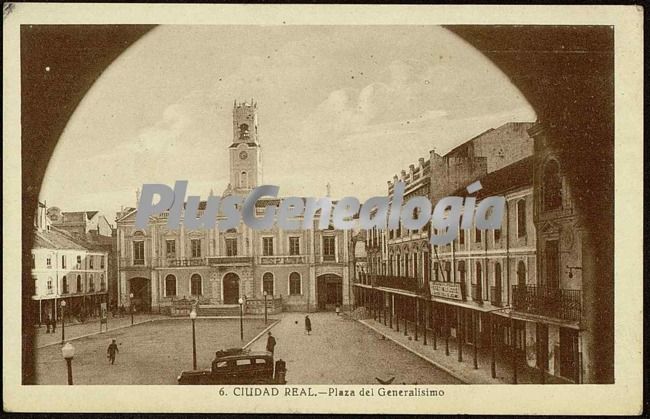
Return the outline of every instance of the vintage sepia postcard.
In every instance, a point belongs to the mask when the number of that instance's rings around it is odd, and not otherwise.
[[[248,5],[4,3],[3,204],[3,408],[10,412],[107,412],[485,414],[642,414],[643,367],[642,193],[643,189],[643,9],[632,6],[546,6]]]

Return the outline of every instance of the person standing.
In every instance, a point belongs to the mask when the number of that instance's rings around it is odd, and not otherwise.
[[[276,345],[276,339],[273,337],[271,332],[269,330],[268,335],[266,347],[267,352],[270,352],[273,356],[274,352],[274,349]]]
[[[52,317],[51,313],[48,313],[46,320],[46,333],[50,333],[50,330],[52,322]]]
[[[308,315],[306,315],[305,318],[305,329],[307,334],[310,335],[312,329],[311,322],[311,321]]]
[[[107,351],[108,357],[111,363],[111,365],[115,363],[116,353],[120,351],[119,350],[117,346],[116,341],[114,338],[109,346]]]

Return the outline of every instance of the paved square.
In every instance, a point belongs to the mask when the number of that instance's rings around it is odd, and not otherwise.
[[[287,364],[287,384],[379,384],[375,377],[385,380],[395,377],[392,384],[460,384],[460,381],[426,361],[389,340],[381,339],[381,335],[361,324],[346,317],[327,312],[309,314],[313,330],[310,336],[304,333],[304,321],[305,313],[284,313],[277,317],[282,320],[270,330],[277,339],[275,358],[285,360]],[[262,337],[250,347],[255,350],[265,350],[266,338]]]
[[[74,384],[177,384],[176,379],[181,370],[192,370],[192,333],[191,322],[188,318],[178,319],[169,318],[99,334],[71,341],[76,351],[72,362]],[[198,318],[196,322],[197,362],[198,368],[209,368],[216,350],[244,345],[240,340],[239,319],[204,319]],[[61,346],[57,344],[36,350],[36,371],[38,384],[67,384],[66,364],[61,354]],[[265,328],[263,319],[244,319],[244,343],[248,342]],[[119,350],[115,364],[111,366],[107,356],[107,348],[112,338],[117,340]]]

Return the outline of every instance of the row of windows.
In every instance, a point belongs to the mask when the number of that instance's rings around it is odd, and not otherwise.
[[[76,293],[84,292],[84,288],[86,288],[87,292],[95,292],[95,284],[94,279],[92,274],[90,274],[87,283],[86,287],[84,287],[83,280],[81,275],[76,275]],[[68,280],[67,276],[62,276],[62,294],[66,294],[70,292]],[[99,291],[103,291],[106,290],[106,283],[103,273],[100,276],[100,287]],[[49,276],[47,282],[47,287],[48,293],[53,293],[53,279]]]
[[[95,266],[98,266],[100,270],[105,268],[105,257],[100,255],[101,256],[91,255],[87,255],[86,259],[88,262],[88,269],[95,269]],[[61,255],[61,262],[60,269],[68,269],[68,259],[66,255]],[[74,266],[75,269],[82,269],[82,256],[78,255],[76,257],[76,263]],[[48,254],[46,257],[46,268],[52,268],[53,260],[52,255]],[[31,268],[34,269],[36,268],[36,255],[32,254]],[[99,263],[97,265],[95,262],[96,257],[99,259]]]
[[[300,273],[292,272],[289,276],[289,295],[298,295],[302,294],[301,279]],[[193,274],[190,279],[190,295],[195,296],[199,296],[203,295],[202,278],[200,274]],[[176,276],[172,274],[168,274],[165,278],[165,297],[172,297],[177,295],[177,280]],[[269,295],[274,295],[274,275],[268,272],[263,275],[262,286],[262,290]]]
[[[452,264],[449,260],[442,262],[434,262],[433,266],[434,272],[433,281],[452,282]],[[518,285],[526,285],[526,267],[524,261],[519,261],[517,265],[517,273]],[[465,261],[457,261],[458,278],[459,282],[465,282],[467,269],[466,268]],[[480,262],[476,262],[474,279],[472,277],[472,283],[477,283],[482,281],[483,273],[483,266]],[[501,274],[502,270],[500,262],[496,262],[494,266],[495,285],[501,286]]]
[[[323,236],[323,254],[326,258],[334,258],[335,254],[335,236]],[[144,263],[144,241],[138,240],[133,242],[133,259],[136,264],[139,262]],[[267,256],[274,256],[274,237],[262,237],[262,255]],[[191,258],[198,258],[202,257],[202,252],[201,239],[190,239]],[[237,256],[237,238],[225,238],[226,250],[226,256]],[[300,255],[300,237],[289,237],[289,255]],[[166,241],[166,258],[176,258],[176,240],[171,239]]]

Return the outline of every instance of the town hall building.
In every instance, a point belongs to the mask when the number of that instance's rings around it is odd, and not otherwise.
[[[324,230],[318,229],[319,217],[317,212],[312,229],[283,230],[275,226],[270,230],[254,230],[242,222],[236,229],[220,230],[218,221],[226,217],[219,212],[214,229],[189,230],[182,224],[178,230],[167,229],[167,212],[151,218],[147,229],[135,228],[136,209],[129,208],[117,214],[117,244],[119,256],[119,279],[118,298],[120,304],[141,311],[172,313],[176,302],[187,300],[199,303],[199,314],[224,314],[235,310],[239,312],[239,302],[243,302],[246,312],[260,312],[265,298],[274,311],[307,311],[332,310],[338,305],[342,307],[349,305],[349,289],[350,231],[336,230],[332,227]],[[223,196],[236,195],[246,196],[253,189],[262,184],[262,150],[258,132],[257,105],[254,101],[241,103],[235,102],[233,109],[233,139],[228,148],[230,167],[230,182]],[[278,206],[282,198],[272,199],[261,198],[256,204],[258,217],[268,205]],[[201,202],[197,216],[202,216],[206,202]]]

